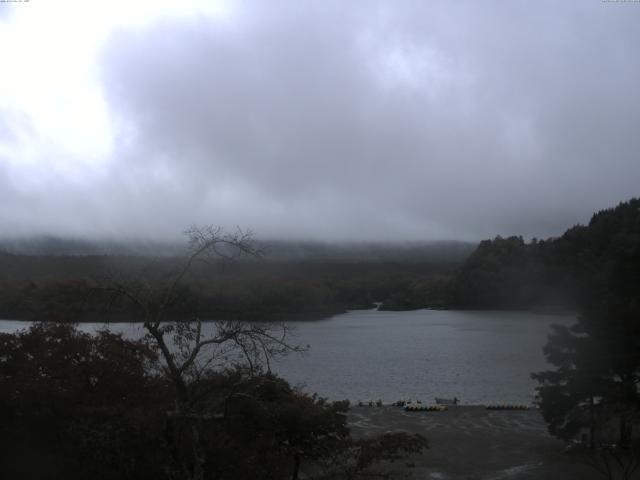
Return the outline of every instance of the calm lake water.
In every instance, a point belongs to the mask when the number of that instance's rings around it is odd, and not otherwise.
[[[445,311],[423,310],[404,312],[385,312],[368,310],[350,312],[319,321],[289,322],[296,329],[295,343],[312,346],[306,354],[286,357],[275,362],[274,370],[294,384],[332,399],[369,400],[382,399],[385,403],[408,398],[432,402],[434,397],[458,397],[462,403],[479,404],[499,402],[530,403],[536,383],[530,379],[530,373],[548,368],[542,352],[551,324],[569,324],[574,322],[574,316],[536,314],[527,312],[467,311]],[[134,324],[111,324],[109,328],[134,338],[141,334],[141,326]],[[26,327],[25,322],[0,321],[0,331],[9,332]],[[79,326],[86,331],[93,331],[105,325],[92,323]]]

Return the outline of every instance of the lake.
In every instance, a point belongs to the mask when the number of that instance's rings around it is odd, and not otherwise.
[[[287,323],[295,328],[295,343],[312,346],[306,354],[285,357],[275,362],[273,369],[292,383],[331,399],[370,400],[382,399],[386,403],[409,398],[432,402],[434,397],[458,397],[464,404],[511,403],[530,403],[536,383],[530,377],[530,373],[550,368],[541,352],[552,324],[572,324],[575,316],[537,314],[528,312],[498,311],[454,311],[420,310],[404,312],[365,311],[352,311],[323,320]],[[141,324],[112,324],[108,327],[134,339],[141,334]],[[0,321],[0,331],[13,331],[26,326],[25,322]],[[80,325],[81,330],[93,331],[104,326],[100,322]]]

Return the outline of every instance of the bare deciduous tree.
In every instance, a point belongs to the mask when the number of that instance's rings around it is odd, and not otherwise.
[[[252,232],[239,230],[229,235],[220,227],[193,227],[185,232],[188,238],[188,253],[175,271],[165,277],[160,281],[152,282],[143,277],[118,279],[115,275],[110,275],[102,289],[109,293],[112,302],[125,300],[143,323],[146,334],[145,338],[161,355],[164,372],[176,391],[175,410],[169,414],[172,420],[189,426],[192,451],[189,459],[175,458],[181,467],[182,478],[202,479],[204,475],[204,455],[200,443],[199,420],[204,415],[193,408],[191,391],[203,374],[217,368],[226,368],[241,363],[252,373],[271,368],[272,357],[303,350],[289,343],[289,331],[285,324],[261,323],[251,323],[231,319],[223,321],[205,322],[197,315],[176,314],[174,307],[184,300],[184,283],[198,262],[205,262],[215,259],[229,261],[241,256],[260,257],[261,253],[255,246]]]
[[[604,476],[608,480],[630,480],[635,477],[636,473],[640,467],[640,446],[632,444],[625,449],[615,445],[602,445],[594,449],[590,449],[584,452],[584,457],[586,464],[593,468]]]

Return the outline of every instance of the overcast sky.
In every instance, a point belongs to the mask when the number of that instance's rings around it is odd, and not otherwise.
[[[192,223],[251,228],[262,238],[286,237],[331,240],[475,240],[500,234],[544,237],[559,234],[574,224],[587,221],[591,212],[640,194],[640,2],[577,1],[274,1],[98,1],[32,0],[27,3],[0,3],[0,235],[46,234],[99,237],[174,239]]]

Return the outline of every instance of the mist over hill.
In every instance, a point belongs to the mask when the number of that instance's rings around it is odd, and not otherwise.
[[[222,260],[196,264],[185,286],[185,304],[180,306],[197,312],[203,318],[265,320],[320,318],[355,308],[374,308],[374,302],[382,302],[388,309],[399,309],[446,306],[449,302],[447,283],[453,273],[473,251],[475,244],[460,242],[386,243],[362,242],[342,243],[277,240],[256,240],[256,247],[264,253],[259,257],[241,257],[232,263]],[[94,292],[110,278],[117,277],[161,286],[165,277],[180,269],[185,260],[186,246],[175,243],[95,241],[49,237],[0,240],[0,318],[39,320],[62,319],[71,321],[136,320],[126,309],[111,305],[108,298]]]
[[[455,241],[419,242],[378,242],[347,242],[343,243],[335,242],[295,242],[283,240],[259,242],[263,248],[267,259],[276,260],[363,262],[433,263],[438,264],[458,264],[468,257],[476,247],[476,243]]]
[[[458,264],[468,257],[475,248],[476,243],[457,241],[406,242],[326,242],[316,241],[266,240],[256,238],[256,245],[263,253],[264,260],[281,261],[371,262],[425,263],[440,264]],[[0,238],[0,251],[16,255],[73,256],[101,255],[118,256],[151,256],[164,257],[179,256],[185,253],[186,245],[175,242],[168,242],[149,240],[126,241],[106,240],[93,240],[47,236],[32,236],[28,237]]]

